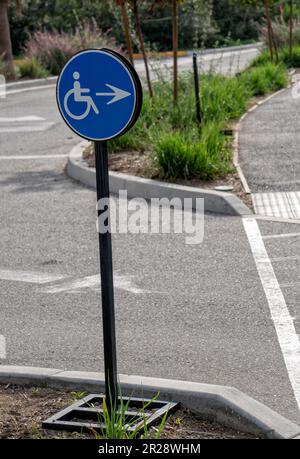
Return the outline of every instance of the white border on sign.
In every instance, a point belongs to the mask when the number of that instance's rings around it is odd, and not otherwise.
[[[71,130],[78,134],[82,138],[93,141],[106,141],[111,140],[119,136],[123,132],[125,131],[128,126],[131,122],[134,116],[137,104],[137,95],[136,86],[134,80],[128,67],[120,60],[113,54],[103,50],[93,49],[86,49],[88,50],[81,51],[77,53],[73,56],[69,60],[65,65],[60,73],[57,83],[56,97],[60,112],[64,120]],[[87,53],[91,52],[96,52],[110,57],[116,60],[120,64],[121,64],[128,74],[130,78],[132,85],[134,89],[134,103],[132,112],[130,118],[125,126],[117,133],[110,137],[104,138],[97,138],[87,137],[83,135],[74,128],[69,122],[66,118],[60,102],[59,96],[60,84],[61,78],[66,68],[72,61],[74,59],[78,56]]]

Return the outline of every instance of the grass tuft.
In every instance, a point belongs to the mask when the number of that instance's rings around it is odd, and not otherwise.
[[[45,78],[49,76],[49,72],[34,58],[30,58],[32,59],[26,59],[18,64],[18,70],[21,78],[25,78],[26,77],[35,79],[38,78]]]
[[[229,77],[212,74],[200,76],[200,92],[202,119],[201,132],[197,123],[195,113],[195,101],[193,76],[189,74],[181,75],[179,82],[179,99],[176,107],[172,102],[172,83],[161,79],[153,84],[154,88],[154,98],[152,102],[146,93],[141,115],[134,128],[123,136],[110,142],[110,151],[129,150],[148,150],[154,152],[153,157],[154,164],[160,176],[167,179],[184,178],[197,178],[209,180],[222,176],[232,171],[231,162],[231,144],[221,131],[233,120],[238,119],[246,110],[252,97],[266,94],[285,87],[287,83],[287,72],[284,64],[275,65],[266,60],[264,53],[257,60],[256,65],[248,69],[237,76]]]

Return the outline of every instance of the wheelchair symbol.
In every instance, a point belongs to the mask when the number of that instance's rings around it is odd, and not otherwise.
[[[80,76],[79,72],[74,72],[73,75],[74,81],[73,88],[68,91],[65,95],[64,100],[64,108],[66,112],[72,119],[77,120],[82,120],[86,118],[89,114],[92,109],[96,115],[101,114],[99,110],[90,94],[90,89],[85,88],[81,88],[81,85],[79,81]],[[106,96],[114,97],[108,101],[106,105],[109,105],[125,98],[132,94],[127,91],[122,90],[110,84],[105,84],[113,91],[110,93],[96,93],[96,96]],[[74,101],[80,103],[84,103],[86,107],[83,113],[79,115],[75,115],[69,108],[68,104],[69,98],[74,94]]]

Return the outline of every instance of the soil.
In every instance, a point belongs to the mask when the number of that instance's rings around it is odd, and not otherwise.
[[[12,385],[0,385],[0,439],[48,439],[57,438],[61,439],[78,438],[95,438],[93,434],[85,434],[46,430],[42,429],[41,423],[50,416],[68,406],[74,402],[78,396],[86,395],[86,394],[70,392],[45,388],[16,386]],[[260,438],[224,426],[218,423],[200,419],[193,415],[188,410],[180,409],[170,416],[166,424],[161,438],[174,439],[203,439],[207,438],[212,439],[248,439]],[[155,436],[155,425],[152,429],[152,435]]]
[[[116,153],[111,153],[109,156],[109,169],[113,171],[152,179],[161,180],[157,171],[153,167],[151,163],[151,152],[147,151],[143,152],[133,151],[124,151]],[[196,179],[186,180],[174,180],[173,183],[177,183],[182,185],[195,187],[212,190],[218,186],[225,185],[233,187],[232,193],[236,194],[251,210],[253,207],[251,195],[245,193],[244,189],[240,180],[238,173],[231,173],[224,177],[213,181],[208,181]],[[83,156],[89,167],[95,167],[95,159],[92,144],[85,149]]]

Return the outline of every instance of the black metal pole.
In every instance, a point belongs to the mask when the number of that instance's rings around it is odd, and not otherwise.
[[[117,369],[116,346],[115,321],[114,300],[113,273],[111,234],[110,230],[103,232],[98,226],[99,238],[100,261],[101,283],[102,309],[103,325],[104,353],[105,375],[106,396],[107,406],[110,413],[112,409],[117,407],[117,399],[118,395],[117,388]],[[103,198],[109,198],[109,182],[107,142],[95,142],[96,183],[97,187],[97,202]],[[98,207],[98,217],[107,210],[107,206],[103,209]]]
[[[195,91],[196,105],[196,118],[199,124],[201,124],[201,107],[200,103],[199,86],[198,66],[197,61],[197,53],[193,53],[193,60],[194,80]]]

